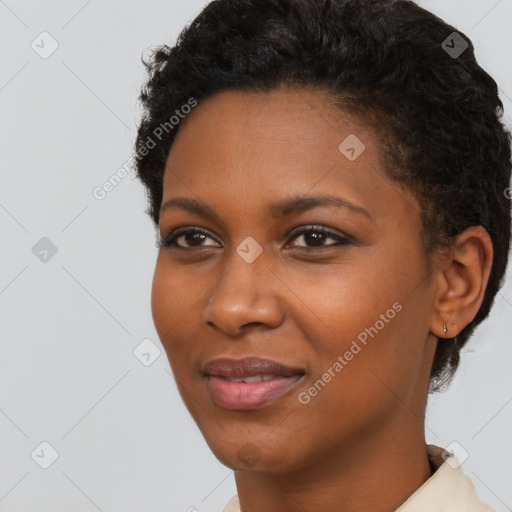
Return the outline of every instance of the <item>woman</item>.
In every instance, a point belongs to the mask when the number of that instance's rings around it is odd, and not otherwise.
[[[490,310],[505,273],[510,239],[510,136],[501,122],[502,107],[494,80],[477,64],[469,38],[427,11],[407,0],[215,0],[182,32],[175,47],[161,46],[146,63],[150,77],[141,94],[144,110],[136,145],[137,173],[148,190],[148,212],[160,232],[160,248],[153,281],[152,308],[154,321],[184,402],[218,460],[235,471],[237,492],[224,511],[263,512],[330,510],[363,511],[491,511],[478,499],[473,485],[449,450],[426,444],[423,432],[427,394],[445,388],[457,367],[461,349]]]

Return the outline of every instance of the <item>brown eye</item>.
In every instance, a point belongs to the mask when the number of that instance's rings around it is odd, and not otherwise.
[[[198,228],[191,229],[189,228],[181,228],[172,232],[164,239],[160,241],[160,247],[174,247],[183,249],[187,249],[197,247],[220,246],[214,239],[209,236],[207,232]],[[204,244],[203,242],[208,239],[212,240],[214,244]],[[178,240],[182,240],[182,242],[178,244]]]
[[[333,233],[329,230],[320,227],[310,226],[311,227],[304,228],[294,234],[291,240],[302,240],[306,245],[294,245],[291,247],[310,247],[315,248],[330,247],[338,245],[346,245],[351,243],[349,239],[340,235]],[[334,240],[335,243],[324,243],[329,240]]]

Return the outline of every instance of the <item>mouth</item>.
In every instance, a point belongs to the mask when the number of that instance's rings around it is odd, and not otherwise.
[[[213,402],[221,408],[233,410],[243,410],[258,409],[270,404],[289,392],[305,377],[304,369],[292,367],[272,360],[253,357],[238,360],[223,358],[210,361],[204,366],[203,375],[207,380],[207,388]]]

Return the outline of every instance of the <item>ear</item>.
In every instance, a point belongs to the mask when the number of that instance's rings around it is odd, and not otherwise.
[[[490,237],[486,230],[481,226],[471,226],[455,237],[453,245],[444,257],[443,263],[437,270],[434,304],[430,326],[430,331],[439,338],[453,338],[469,324],[476,315],[481,305],[489,278],[493,259],[493,249]],[[443,329],[443,323],[447,328],[447,333]]]

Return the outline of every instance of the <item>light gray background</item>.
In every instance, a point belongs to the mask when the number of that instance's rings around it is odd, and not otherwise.
[[[236,490],[232,471],[216,461],[182,403],[151,319],[150,288],[156,255],[155,232],[145,212],[146,203],[142,186],[128,176],[101,201],[91,193],[129,160],[139,114],[137,94],[143,81],[142,51],[152,46],[173,41],[180,30],[206,3],[202,0],[118,1],[114,0],[32,1],[0,0],[0,130],[2,185],[0,189],[1,268],[0,279],[1,336],[0,355],[0,510],[7,512],[132,512],[180,511],[219,512]],[[498,297],[490,320],[480,327],[464,354],[463,363],[449,391],[430,401],[428,412],[427,441],[444,446],[457,441],[469,454],[462,467],[475,483],[480,497],[499,512],[512,511],[511,461],[512,457],[512,379],[510,374],[512,293],[509,273],[507,284]],[[480,62],[498,82],[510,125],[512,86],[511,49],[512,0],[424,0],[421,4],[456,26],[473,40]],[[132,352],[147,337],[163,352],[147,367]],[[47,30],[60,47],[45,60],[30,47],[33,40],[42,47],[40,33]],[[31,250],[42,237],[48,237],[58,250],[45,264]],[[52,455],[44,440],[58,452],[58,457],[48,469],[40,467]]]

